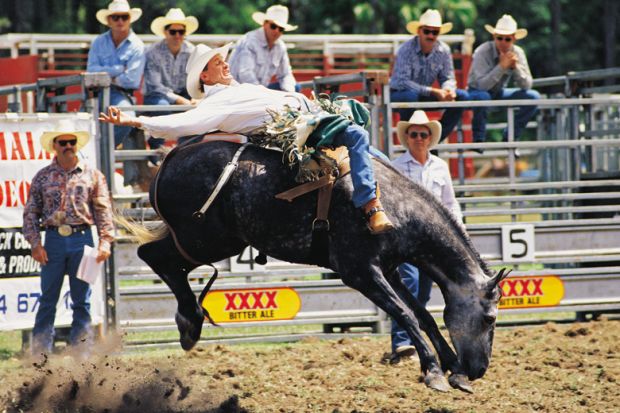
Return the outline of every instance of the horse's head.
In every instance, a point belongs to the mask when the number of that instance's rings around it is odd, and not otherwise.
[[[509,272],[504,269],[491,278],[484,277],[484,281],[454,287],[449,289],[444,312],[444,319],[461,365],[470,380],[481,378],[487,370],[491,356],[495,325],[498,312],[498,304],[501,294],[499,282],[507,276]]]

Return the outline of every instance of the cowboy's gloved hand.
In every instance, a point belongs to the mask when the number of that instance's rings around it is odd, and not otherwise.
[[[350,99],[345,102],[349,107],[351,113],[352,119],[356,124],[365,128],[370,124],[370,113],[368,109],[362,104],[358,101],[354,99]]]

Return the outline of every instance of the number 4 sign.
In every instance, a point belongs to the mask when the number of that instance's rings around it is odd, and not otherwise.
[[[506,225],[502,226],[502,258],[504,262],[533,262],[535,258],[535,243],[534,226],[530,224],[519,224],[515,225]]]

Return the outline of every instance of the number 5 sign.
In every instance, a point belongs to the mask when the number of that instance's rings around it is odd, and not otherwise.
[[[506,225],[502,226],[502,258],[504,262],[530,262],[534,261],[535,245],[534,226],[530,224],[525,224],[521,225]]]

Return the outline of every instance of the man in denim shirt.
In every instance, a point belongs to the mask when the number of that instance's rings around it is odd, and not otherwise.
[[[437,10],[429,9],[424,12],[418,21],[413,21],[407,24],[407,30],[415,36],[400,47],[398,51],[390,83],[390,94],[392,102],[443,101],[468,100],[467,92],[456,88],[454,69],[450,48],[447,44],[438,40],[438,36],[449,32],[452,28],[452,23],[442,23],[441,16]],[[442,128],[441,141],[450,134],[458,122],[462,113],[463,108],[453,108],[445,110],[441,120]],[[409,119],[413,113],[415,109],[398,109],[401,119]],[[432,86],[436,79],[440,83],[440,89]]]
[[[199,25],[198,20],[193,16],[186,16],[180,8],[171,8],[165,16],[161,16],[153,20],[151,27],[152,32],[163,39],[149,47],[146,52],[146,63],[144,75],[144,80],[146,91],[144,98],[144,105],[190,105],[194,103],[186,90],[186,68],[189,57],[196,46],[185,40],[185,37],[195,32]],[[152,150],[163,145],[165,140],[151,137],[147,140]],[[170,112],[153,112],[149,115],[164,115]],[[157,163],[157,158],[152,158],[153,163]]]
[[[293,92],[300,89],[296,86],[296,81],[293,75],[286,47],[281,38],[284,31],[294,30],[298,27],[288,24],[289,12],[287,6],[275,5],[268,8],[266,13],[256,12],[251,16],[261,27],[246,34],[238,41],[229,60],[231,73],[237,82],[244,83],[260,84],[271,89]],[[274,76],[276,81],[271,81]]]
[[[134,104],[133,93],[140,86],[145,64],[144,44],[131,29],[131,23],[139,19],[142,13],[140,8],[131,8],[126,0],[114,0],[109,4],[107,9],[100,9],[96,15],[98,21],[111,28],[96,38],[93,42],[89,51],[87,69],[88,72],[107,72],[113,80],[110,91],[110,105],[119,106],[129,106]],[[123,149],[138,149],[138,138],[129,127],[114,127],[114,142],[115,148],[123,143]],[[126,161],[123,168],[124,172],[124,185],[130,185],[137,184],[139,180],[139,166],[137,161]]]
[[[110,98],[110,104],[116,106],[129,106],[133,104],[133,91],[139,88],[145,64],[144,44],[131,29],[131,23],[139,19],[142,13],[141,9],[130,7],[126,0],[113,0],[106,9],[99,10],[96,15],[98,21],[111,28],[96,38],[92,44],[88,56],[87,72],[107,72],[112,79],[112,84]],[[116,146],[121,144],[131,128],[116,126],[114,140]]]

